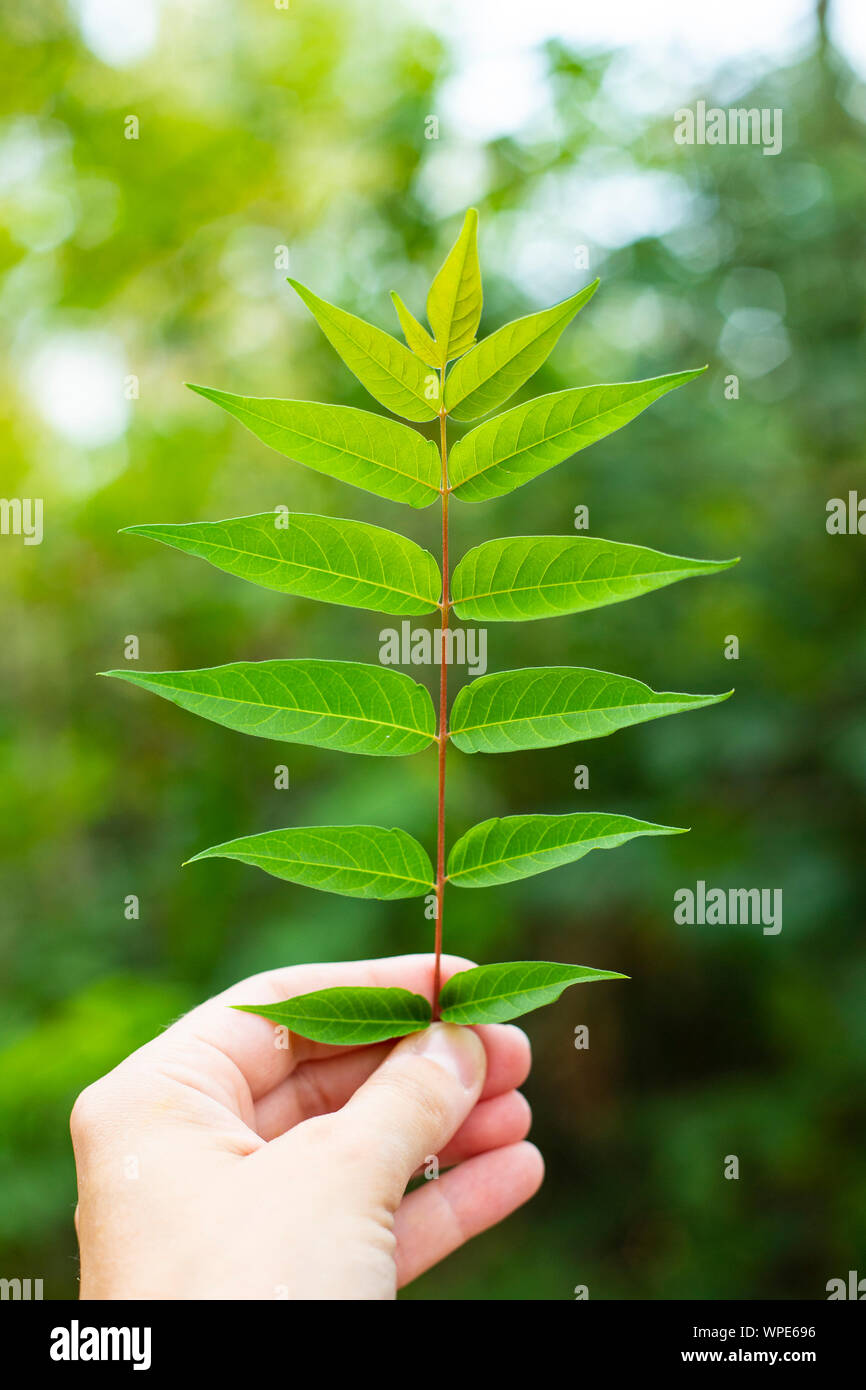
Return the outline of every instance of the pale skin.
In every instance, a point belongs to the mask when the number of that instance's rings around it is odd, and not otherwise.
[[[526,1141],[530,1109],[517,1089],[527,1077],[531,1055],[525,1034],[512,1024],[465,1028],[443,1023],[398,1042],[351,1049],[323,1046],[289,1034],[288,1047],[275,1045],[275,1024],[226,1005],[267,1003],[335,985],[400,986],[431,997],[435,957],[416,955],[374,961],[289,967],[252,977],[196,1008],[80,1095],[70,1121],[80,1188],[76,1222],[81,1252],[82,1299],[393,1299],[397,1290],[527,1201],[542,1183],[543,1165],[537,1149]],[[410,1178],[431,1168],[430,1156],[437,1154],[442,1175],[406,1193]],[[442,980],[473,962],[445,955]]]

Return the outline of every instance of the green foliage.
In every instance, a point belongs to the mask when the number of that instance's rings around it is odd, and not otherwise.
[[[655,692],[638,680],[585,668],[551,667],[509,671],[482,676],[461,689],[453,704],[450,719],[450,739],[461,751],[494,753],[553,746],[607,736],[624,727],[726,700],[732,692],[707,696]]]
[[[426,329],[415,318],[396,292],[392,292],[391,296],[407,343],[412,352],[424,363],[437,369],[440,365],[440,355],[435,342]]]
[[[452,592],[455,610],[459,618],[486,621],[515,621],[567,615],[624,601],[684,579],[728,569],[737,560],[705,561],[667,555],[642,547],[586,537],[533,536],[504,538],[483,543],[468,552],[454,569]]]
[[[190,389],[211,400],[236,417],[261,440],[279,452],[311,468],[388,499],[405,502],[414,507],[426,507],[436,500],[439,490],[440,465],[434,444],[398,422],[355,408],[312,402],[243,397],[191,384]],[[417,417],[411,413],[411,402],[400,395],[390,407],[410,420]],[[434,412],[418,418],[432,418]]]
[[[431,1018],[430,1003],[426,998],[401,988],[355,986],[327,988],[272,1005],[252,1006],[232,1006],[243,1012],[258,1014],[316,1042],[346,1046],[367,1045],[417,1032],[429,1025]]]
[[[192,857],[188,863],[211,858],[228,858],[257,867],[276,877],[317,889],[357,898],[389,900],[421,896],[433,888],[433,870],[426,852],[420,844],[402,829],[356,825],[323,827],[295,827],[243,837],[207,849]]]
[[[429,745],[435,732],[435,714],[428,690],[400,671],[359,663],[299,659],[255,662],[240,662],[203,670],[166,672],[109,671],[103,674],[141,686],[206,719],[254,736],[372,755],[399,756],[417,752]]]
[[[630,422],[656,399],[701,374],[705,368],[644,381],[577,388],[547,395],[525,403],[475,428],[456,443],[449,457],[449,476],[454,495],[465,502],[481,502],[506,494]]]
[[[599,283],[599,279],[561,303],[503,326],[484,339],[455,364],[447,379],[444,396],[446,411],[456,420],[469,421],[486,414],[504,404],[544,362],[568,324],[593,295]]]
[[[439,914],[446,883],[472,889],[510,882],[579,860],[593,849],[617,847],[638,836],[678,834],[674,828],[611,814],[523,815],[488,820],[468,830],[444,857],[444,763],[447,739],[466,751],[538,747],[607,734],[628,724],[716,702],[725,697],[657,695],[642,683],[596,671],[551,668],[496,674],[460,692],[448,727],[444,708],[438,736],[434,707],[426,689],[401,672],[354,663],[298,660],[237,663],[204,671],[110,672],[226,727],[264,737],[368,754],[407,755],[439,742],[439,852],[435,874],[423,846],[403,831],[372,826],[297,827],[237,838],[194,856],[238,859],[286,880],[350,896],[388,899],[435,894]],[[441,455],[415,431],[367,412],[319,403],[243,397],[204,387],[192,388],[236,416],[264,442],[303,463],[387,497],[419,506],[441,495],[445,550],[448,524],[447,495],[472,503],[499,497],[623,426],[659,397],[700,374],[693,370],[637,382],[569,389],[526,402],[468,432],[446,457],[445,423],[449,399],[468,419],[506,400],[544,359],[598,282],[547,311],[518,320],[474,347],[482,306],[476,212],[471,210],[426,299],[432,339],[395,293],[392,297],[410,349],[291,280],[334,348],[378,401],[407,420],[422,422],[441,414]],[[454,612],[462,618],[499,621],[541,618],[601,607],[734,563],[683,559],[635,546],[584,537],[512,537],[483,543],[462,558],[450,579],[414,541],[358,523],[303,515],[279,532],[276,513],[221,524],[127,528],[203,557],[230,572],[283,592],[397,613]],[[321,1040],[343,1043],[397,1035],[423,1023],[399,991],[333,991],[276,1006],[282,1021]],[[488,967],[449,987],[453,1016],[467,1023],[514,1016],[557,998],[569,982],[612,977],[583,967],[519,964]],[[436,410],[449,361],[459,358],[455,381]],[[430,1017],[440,1017],[440,1000],[434,997]]]
[[[444,368],[450,360],[460,357],[473,346],[482,310],[482,289],[477,247],[477,211],[472,209],[467,212],[461,233],[433,281],[427,299],[427,316],[433,329],[440,366]]]
[[[398,615],[421,615],[437,608],[442,579],[434,556],[407,538],[365,523],[293,512],[288,514],[268,513],[218,522],[127,527],[127,532],[144,536],[204,559],[217,568],[265,588],[322,601]]]
[[[460,1024],[504,1023],[557,1000],[570,985],[608,979],[628,978],[618,973],[556,963],[532,961],[485,965],[455,974],[443,987],[441,998],[443,1020]]]
[[[321,299],[299,283],[290,279],[290,283],[310,310],[327,338],[349,368],[378,402],[409,421],[422,422],[435,418],[438,411],[438,396],[434,394],[435,406],[431,404],[431,381],[422,364],[399,342],[381,330]],[[320,411],[324,412],[335,408],[319,406]]]
[[[638,836],[685,833],[678,828],[656,825],[626,816],[587,812],[560,816],[542,815],[524,815],[486,821],[473,827],[454,844],[448,860],[448,881],[457,886],[471,888],[487,887],[531,876],[578,860],[594,849],[613,849]]]
[[[145,60],[117,70],[90,50],[69,7],[41,1],[8,9],[0,36],[5,147],[0,315],[12,349],[2,357],[4,496],[45,496],[46,542],[39,548],[0,538],[4,639],[0,693],[1,918],[0,1243],[5,1272],[45,1274],[45,1298],[76,1298],[75,1177],[66,1121],[74,1096],[187,1008],[235,980],[289,961],[335,961],[428,948],[423,906],[314,894],[226,863],[176,871],[190,851],[246,829],[358,819],[408,827],[430,846],[430,753],[376,763],[238,737],[92,678],[97,666],[201,667],[240,657],[337,656],[374,663],[377,620],[354,610],[265,593],[116,532],[129,521],[215,519],[290,507],[403,529],[435,553],[438,516],[393,506],[285,460],[179,385],[184,379],[377,409],[284,283],[288,272],[401,338],[387,295],[395,283],[421,317],[428,269],[440,264],[454,159],[481,171],[481,223],[497,264],[486,271],[483,333],[557,300],[599,273],[602,287],[518,398],[711,361],[708,373],[599,445],[487,509],[454,506],[453,556],[490,535],[567,530],[575,502],[589,503],[594,533],[692,555],[749,555],[731,574],[558,623],[491,628],[489,670],[558,664],[627,672],[659,690],[737,690],[737,701],[569,749],[469,759],[449,748],[448,837],[487,815],[611,806],[694,832],[634,843],[625,866],[604,856],[491,893],[446,893],[446,942],[477,960],[584,960],[628,972],[634,984],[565,997],[531,1017],[533,1136],[549,1160],[545,1188],[528,1209],[419,1280],[404,1299],[568,1300],[577,1277],[608,1299],[813,1299],[866,1248],[862,1142],[866,1117],[862,926],[866,732],[860,538],[825,534],[823,503],[863,485],[864,83],[819,31],[756,74],[730,57],[721,85],[708,67],[703,95],[724,107],[732,71],[746,107],[785,108],[785,152],[674,144],[669,109],[622,118],[622,71],[663,74],[665,62],[626,40],[610,58],[563,39],[538,48],[538,91],[557,127],[534,116],[485,142],[446,116],[438,142],[422,135],[462,54],[406,5],[293,4],[291,15],[237,0],[239,22],[211,27],[212,62],[200,63],[201,29],[163,5],[159,48]],[[28,344],[91,326],[111,335],[143,386],[119,438],[86,450],[47,417],[50,383],[27,389]],[[701,876],[721,885],[785,884],[785,928],[776,939],[746,929],[678,927],[669,920],[672,890]],[[595,241],[581,192],[585,177],[624,233],[569,283],[574,243]],[[642,220],[661,180],[675,190],[671,232]],[[720,1184],[718,1162],[735,1134],[750,1180]],[[118,138],[132,82],[142,104],[142,141]],[[271,772],[289,754],[293,789],[274,791]],[[570,1052],[575,1022],[590,1024],[591,1052]],[[591,763],[591,790],[572,790],[572,763]],[[120,659],[127,631],[141,635],[141,662]],[[123,920],[118,904],[141,891],[141,921]],[[741,660],[722,661],[721,638],[739,632]],[[291,246],[293,271],[271,268],[280,242]],[[739,400],[724,397],[727,373],[739,373]],[[599,150],[599,129],[617,133],[616,149]]]

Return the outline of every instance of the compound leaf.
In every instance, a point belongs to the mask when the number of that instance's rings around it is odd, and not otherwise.
[[[479,502],[507,494],[582,449],[621,428],[662,395],[702,374],[706,367],[637,382],[575,388],[549,394],[524,403],[476,427],[455,444],[449,459],[449,479],[454,496],[465,502]]]
[[[473,346],[482,310],[482,287],[477,248],[477,210],[468,209],[460,234],[433,281],[427,300],[427,316],[433,330],[441,366],[461,355]]]
[[[177,549],[204,559],[217,568],[265,588],[327,602],[399,615],[428,613],[438,606],[441,590],[441,576],[434,557],[411,540],[390,531],[364,523],[309,514],[277,511],[212,523],[135,525],[124,530],[151,538]]]
[[[512,537],[487,542],[469,551],[454,569],[451,595],[459,618],[488,621],[525,620],[566,615],[623,601],[687,578],[728,569],[738,560],[708,561],[668,555],[647,548],[594,538],[549,536],[545,537]]]
[[[655,692],[638,680],[598,670],[575,667],[543,667],[483,675],[459,691],[453,706],[448,728],[454,745],[467,753],[492,753],[554,746],[606,736],[623,727],[724,701],[731,693],[700,695]]]
[[[439,413],[438,380],[434,374],[425,372],[422,363],[398,340],[356,316],[322,299],[290,277],[289,282],[313,315],[330,343],[352,372],[377,401],[395,414],[415,422],[429,421]]]
[[[209,848],[192,857],[187,863],[210,858],[228,858],[260,868],[275,877],[319,890],[358,898],[388,900],[422,896],[433,890],[433,871],[429,857],[421,844],[402,829],[355,825],[320,827],[292,827],[239,838]]]
[[[231,1006],[241,1011],[260,1015],[307,1039],[336,1046],[361,1046],[407,1035],[427,1028],[431,1021],[431,1006],[426,998],[401,988],[349,986],[328,988],[269,1005]]]
[[[159,672],[138,672],[125,669],[101,673],[141,686],[202,717],[232,729],[255,736],[356,753],[397,756],[415,753],[429,746],[435,735],[435,714],[429,691],[404,673],[377,665],[312,659],[291,659],[254,662],[240,662],[199,670]]]
[[[189,383],[190,389],[221,406],[268,446],[310,468],[380,496],[421,508],[431,504],[440,494],[441,464],[436,446],[418,432],[402,424],[367,411],[324,403],[241,396]]]
[[[637,836],[685,833],[682,829],[654,824],[621,815],[597,812],[561,815],[521,815],[485,821],[473,827],[455,843],[448,858],[448,881],[459,887],[478,888],[514,881],[577,861],[592,850],[614,848]]]
[[[418,322],[396,292],[392,292],[391,297],[409,348],[421,361],[435,369],[440,367],[440,356],[435,343],[426,328]]]
[[[442,989],[440,999],[442,1021],[460,1024],[502,1023],[521,1016],[556,1000],[570,985],[608,979],[625,979],[629,977],[619,973],[560,963],[529,961],[485,965],[459,972],[451,977]]]
[[[519,318],[486,337],[454,365],[446,382],[444,397],[446,409],[456,420],[465,421],[476,419],[496,409],[511,397],[544,362],[556,344],[563,330],[593,295],[599,283],[598,278],[579,293],[543,311]]]

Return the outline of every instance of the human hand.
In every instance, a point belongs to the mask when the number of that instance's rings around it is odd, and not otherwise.
[[[431,997],[434,957],[418,955],[366,962],[289,967],[252,977],[193,1010],[82,1093],[70,1120],[80,1187],[76,1221],[81,1253],[82,1299],[384,1299],[530,1198],[540,1185],[544,1169],[537,1149],[522,1141],[530,1124],[529,1106],[515,1088],[527,1078],[530,1044],[521,1030],[509,1024],[471,1028],[441,1023],[398,1042],[353,1048],[329,1047],[289,1034],[287,1047],[278,1045],[272,1022],[226,1007],[234,1003],[267,1003],[335,985],[400,986]],[[407,1183],[435,1155],[445,1173],[404,1196]],[[473,962],[444,956],[443,980]]]

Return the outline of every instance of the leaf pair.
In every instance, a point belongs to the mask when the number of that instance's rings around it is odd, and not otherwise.
[[[269,1005],[233,1006],[242,1011],[259,1015],[317,1042],[342,1046],[368,1045],[424,1030],[432,1021],[431,1003],[424,997],[401,988],[357,987],[332,987]],[[507,1022],[559,998],[566,988],[574,984],[627,977],[618,973],[550,962],[513,962],[476,967],[453,975],[443,987],[440,998],[441,1021],[462,1024],[486,1024]]]
[[[355,408],[313,402],[239,396],[191,383],[189,388],[224,408],[268,446],[304,465],[382,497],[420,508],[430,505],[441,493],[441,461],[434,443],[400,422]],[[641,381],[575,388],[542,396],[506,411],[471,430],[453,446],[449,460],[449,483],[453,497],[472,504],[505,495],[627,424],[658,398],[701,374],[702,368]],[[506,399],[519,384],[524,368],[529,376],[542,345],[551,343],[549,327],[530,342],[537,354],[520,353],[495,372],[491,355],[487,364],[472,362],[497,335],[485,340],[457,364],[448,379],[449,391],[455,378],[466,380],[467,398],[496,403],[500,390]],[[575,310],[553,321],[558,333]],[[471,390],[473,369],[481,384]],[[586,290],[566,304],[589,297]],[[438,411],[431,409],[424,418],[433,419]],[[507,327],[516,330],[525,319]],[[490,378],[480,375],[490,368]]]
[[[215,523],[138,525],[127,529],[206,560],[218,568],[266,588],[328,602],[401,615],[420,615],[437,609],[441,593],[441,575],[433,555],[402,535],[363,523],[300,513],[267,513]],[[468,552],[455,568],[450,589],[455,610],[462,619],[487,621],[524,620],[565,615],[624,601],[680,580],[727,569],[737,561],[707,561],[667,555],[647,548],[583,536],[510,537],[487,542]]]
[[[313,888],[359,898],[395,899],[425,896],[435,888],[432,865],[424,847],[404,830],[365,825],[316,827],[294,827],[246,836],[206,849],[187,862],[224,857],[257,867],[276,877]],[[451,849],[447,866],[448,881],[458,887],[477,888],[507,883],[575,862],[593,850],[615,848],[636,837],[682,833],[679,828],[663,826],[620,815],[593,812],[564,815],[523,815],[488,820],[471,828]]]
[[[235,663],[201,670],[166,672],[137,672],[126,669],[104,673],[151,691],[196,714],[237,731],[261,737],[368,755],[400,756],[423,751],[435,738],[435,713],[428,690],[401,671],[375,665],[311,659]],[[585,668],[549,667],[490,674],[475,680],[459,692],[452,709],[449,736],[462,751],[491,753],[554,746],[608,735],[620,728],[719,702],[732,692],[706,696],[654,691],[638,680]]]

